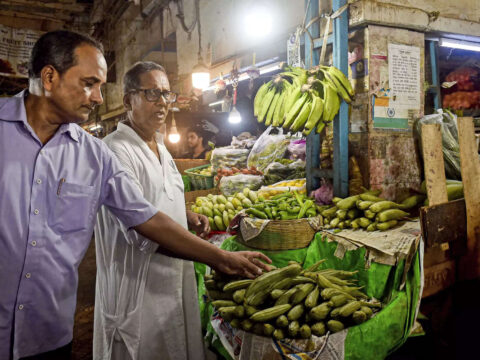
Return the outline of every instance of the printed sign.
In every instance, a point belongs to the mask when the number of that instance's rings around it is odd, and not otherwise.
[[[18,29],[0,25],[0,75],[14,77],[28,77],[28,64],[32,48],[37,40],[44,32],[27,29]]]

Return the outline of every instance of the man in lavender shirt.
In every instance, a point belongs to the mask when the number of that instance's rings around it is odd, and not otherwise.
[[[226,252],[191,234],[166,214],[159,212],[144,199],[136,186],[104,143],[84,132],[76,123],[85,121],[93,108],[102,103],[101,87],[106,81],[107,67],[100,44],[86,36],[66,31],[56,31],[44,35],[37,41],[32,52],[29,70],[29,89],[12,98],[0,100],[0,360],[19,359],[64,359],[70,357],[79,265],[91,240],[97,210],[104,204],[120,219],[126,230],[133,229],[160,245],[163,253],[180,258],[202,262],[220,271],[252,277],[270,268],[261,261],[271,262],[265,255],[255,252]]]

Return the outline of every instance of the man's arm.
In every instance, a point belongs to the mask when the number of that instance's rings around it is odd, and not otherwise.
[[[270,267],[260,260],[271,263],[270,259],[261,253],[257,252],[244,251],[238,252],[230,252],[222,250],[192,234],[162,212],[157,212],[154,216],[144,223],[134,227],[135,230],[144,236],[159,244],[162,249],[168,254],[184,259],[197,261],[206,264],[215,269],[227,274],[246,276],[252,278],[262,273],[262,269],[268,271]]]

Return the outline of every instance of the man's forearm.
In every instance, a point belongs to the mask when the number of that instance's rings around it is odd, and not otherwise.
[[[183,259],[196,261],[204,263],[210,266],[218,262],[223,255],[223,251],[206,241],[199,238],[188,231],[174,221],[167,215],[161,212],[159,212],[146,222],[135,227],[134,229],[144,236],[159,244],[164,251],[159,251]]]

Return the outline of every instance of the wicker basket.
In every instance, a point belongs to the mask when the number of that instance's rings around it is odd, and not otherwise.
[[[189,176],[193,190],[201,190],[213,188],[214,186],[213,182],[214,176],[203,175],[193,172],[196,170],[201,170],[210,166],[210,163],[205,165],[200,166],[186,170],[185,169],[185,173]]]
[[[311,224],[308,219],[288,220],[270,220],[260,232],[254,237],[245,242],[245,238],[249,227],[247,223],[248,218],[244,218],[240,220],[240,230],[238,234],[237,240],[248,247],[263,250],[287,250],[304,248],[308,246],[313,239],[317,231],[319,231],[322,223],[322,218],[318,216],[315,220],[319,223],[316,226]],[[256,221],[265,221],[257,219]]]

